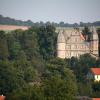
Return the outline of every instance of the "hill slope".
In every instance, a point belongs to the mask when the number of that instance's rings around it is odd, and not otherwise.
[[[0,16],[0,24],[5,25],[12,25],[25,26],[32,26],[33,24],[33,22],[29,20],[25,21],[18,20],[8,17],[3,17],[1,14]]]
[[[45,23],[41,21],[39,22],[37,22],[35,23],[30,20],[25,21],[17,20],[13,18],[7,17],[3,17],[5,16],[0,15],[0,24],[5,25],[12,25],[25,26],[42,26],[46,24],[49,25],[47,24],[51,24],[55,26],[56,27],[78,27],[89,26],[93,25],[91,26],[100,26],[100,21],[96,21],[92,23],[88,22],[87,23],[81,22],[79,23],[81,24],[75,23],[71,24],[62,22],[57,23],[53,22],[49,22],[49,21]]]
[[[10,31],[18,29],[26,30],[30,27],[25,26],[21,26],[13,25],[0,25],[0,30],[6,31]]]

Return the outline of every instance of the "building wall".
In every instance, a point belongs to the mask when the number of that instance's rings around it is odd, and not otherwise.
[[[100,81],[100,75],[94,75],[94,81]]]
[[[83,54],[86,53],[90,52],[89,51],[89,47],[83,42],[85,41],[80,38],[80,32],[79,32],[75,30],[70,31],[72,30],[69,31],[68,29],[68,32],[66,30],[64,34],[63,32],[64,37],[63,35],[64,39],[66,39],[65,43],[60,43],[56,44],[58,45],[57,52],[58,50],[58,57],[63,58],[63,57],[66,58],[71,58],[73,56],[78,57]],[[67,35],[68,34],[68,37]]]
[[[57,48],[57,56],[60,58],[65,58],[66,56],[65,57],[66,49],[66,45],[63,41],[63,43],[58,43]]]
[[[90,41],[91,46],[92,47],[90,47],[92,52],[91,53],[95,55],[99,55],[99,51],[98,53],[99,49],[98,46],[99,48],[98,44],[99,46],[99,40],[98,35],[96,31],[96,28],[95,27],[91,27],[91,33],[92,31],[91,39],[91,43]]]
[[[83,54],[88,53],[92,53],[98,55],[98,38],[96,34],[94,34],[92,38],[93,38],[94,38],[95,40],[94,42],[93,39],[92,40],[91,42],[86,42],[84,38],[82,36],[81,32],[75,29],[68,29],[70,30],[66,30],[61,33],[61,31],[58,36],[58,40],[56,40],[60,42],[57,42],[57,57],[64,58],[71,58],[72,56],[77,57],[78,57]]]
[[[92,51],[93,49],[93,54],[98,55],[98,40],[94,40],[93,42],[93,46]]]

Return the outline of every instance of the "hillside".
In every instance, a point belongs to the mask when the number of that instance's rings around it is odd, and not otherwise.
[[[33,24],[33,22],[29,20],[25,21],[17,20],[9,17],[5,17],[1,15],[0,16],[0,24],[5,25],[13,25],[26,26],[32,26]]]
[[[10,31],[18,29],[26,30],[30,27],[25,26],[21,26],[13,25],[0,25],[0,30],[6,31]]]
[[[0,15],[0,24],[3,25],[12,25],[25,26],[44,26],[45,24],[48,25],[52,24],[53,26],[58,27],[77,27],[90,26],[100,26],[100,21],[96,21],[92,23],[90,22],[86,22],[88,23],[81,22],[78,24],[79,23],[74,23],[72,24],[66,23],[62,21],[58,23],[52,22],[48,22],[50,21],[45,22],[45,23],[41,21],[39,22],[35,22],[35,23],[30,20],[25,21],[17,20],[13,18],[7,17],[3,17],[5,16]]]

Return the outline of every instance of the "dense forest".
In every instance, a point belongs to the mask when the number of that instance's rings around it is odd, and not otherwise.
[[[95,83],[92,81],[88,81],[86,77],[88,72],[91,67],[95,66],[100,67],[100,59],[96,60],[96,59],[87,54],[80,56],[80,58],[76,58],[72,57],[71,59],[61,59],[56,57],[56,48],[57,34],[55,31],[55,27],[51,25],[46,25],[38,27],[34,26],[29,29],[24,31],[22,30],[17,30],[6,33],[4,31],[0,31],[0,94],[4,94],[6,96],[6,100],[76,100],[75,98],[78,96],[83,96],[96,97],[100,97],[100,83]]]
[[[45,26],[46,23],[46,25],[50,25],[50,24],[56,27],[78,27],[91,26],[100,26],[100,21],[96,21],[92,23],[88,22],[86,23],[82,22],[78,23],[80,24],[76,23],[73,24],[65,23],[62,21],[58,23],[54,22],[48,22],[50,21],[43,23],[45,22],[39,21],[41,22],[33,22],[30,20],[25,21],[17,20],[13,18],[7,17],[3,17],[5,16],[0,15],[0,24],[7,25],[13,25],[26,26],[39,26],[37,27],[41,26]]]

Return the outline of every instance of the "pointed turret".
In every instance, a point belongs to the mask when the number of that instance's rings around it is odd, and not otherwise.
[[[95,27],[93,25],[90,29],[90,30],[92,34],[92,40],[98,40],[98,35]]]
[[[60,31],[58,35],[57,43],[65,43],[65,38],[63,32],[64,31]]]
[[[99,40],[97,32],[95,27],[93,25],[90,29],[91,33],[92,33],[91,40],[91,49],[93,50],[91,50],[93,54],[97,55],[98,57],[98,42]]]
[[[66,53],[66,43],[64,35],[62,31],[60,31],[58,35],[57,42],[57,56],[60,58],[65,58],[65,53],[66,55],[65,51]]]

